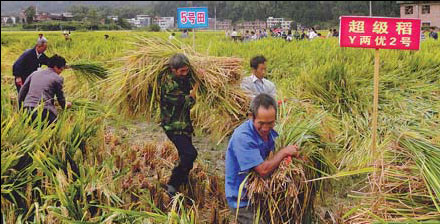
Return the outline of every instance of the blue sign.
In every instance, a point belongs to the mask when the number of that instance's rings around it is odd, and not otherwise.
[[[177,24],[178,28],[204,28],[209,27],[208,22],[208,8],[206,7],[190,7],[188,8],[177,8]]]

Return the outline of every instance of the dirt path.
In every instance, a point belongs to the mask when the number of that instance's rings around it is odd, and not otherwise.
[[[159,125],[152,122],[142,121],[135,121],[120,125],[107,127],[107,131],[109,131],[121,138],[121,141],[133,144],[137,144],[141,145],[149,141],[164,141],[168,140],[167,136]],[[218,145],[214,142],[210,141],[206,136],[195,136],[193,139],[193,143],[198,151],[198,156],[197,160],[202,161],[210,167],[210,170],[224,177],[225,153],[229,139],[230,138],[226,138]]]

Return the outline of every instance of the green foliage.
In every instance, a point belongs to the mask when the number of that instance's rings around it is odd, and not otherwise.
[[[150,31],[155,32],[159,32],[161,29],[159,25],[157,24],[153,24],[149,26],[148,29]]]

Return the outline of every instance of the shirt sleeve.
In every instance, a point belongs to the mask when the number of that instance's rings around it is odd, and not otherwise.
[[[23,77],[25,65],[27,64],[27,58],[28,52],[25,52],[25,53],[21,55],[13,65],[13,75],[16,77]]]
[[[66,103],[63,90],[63,84],[64,78],[63,80],[62,76],[60,80],[56,82],[55,93],[55,94],[60,105],[64,110],[65,108]]]
[[[39,59],[40,63],[47,66],[48,64],[48,62],[49,58],[43,53],[40,57]]]
[[[271,88],[270,94],[274,99],[275,101],[277,98],[275,85],[272,83],[270,84]]]
[[[239,167],[241,172],[245,171],[257,166],[262,163],[264,162],[264,160],[261,156],[256,142],[251,139],[251,137],[243,133],[240,137],[235,139],[233,143],[233,150],[238,162]]]
[[[22,103],[25,99],[27,95],[29,90],[30,84],[32,77],[32,75],[30,75],[26,80],[22,87],[20,89],[18,97],[19,108],[21,108],[22,104]]]

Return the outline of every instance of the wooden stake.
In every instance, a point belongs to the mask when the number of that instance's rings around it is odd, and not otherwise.
[[[373,159],[376,158],[377,142],[377,129],[378,109],[378,105],[379,85],[379,69],[380,65],[379,64],[380,62],[379,49],[376,49],[375,52],[374,76],[374,95],[373,104],[372,125],[372,151]]]
[[[195,28],[193,28],[193,48],[195,52]]]

